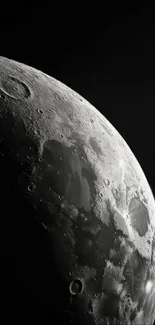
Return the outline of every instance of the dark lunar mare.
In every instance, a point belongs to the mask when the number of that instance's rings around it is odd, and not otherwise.
[[[30,182],[33,166],[32,159],[36,164],[37,156],[37,144],[35,145],[30,138],[23,136],[22,125],[19,123],[16,129],[17,136],[21,135],[20,139],[12,136],[14,121],[10,114],[6,116],[7,121],[4,128],[3,118],[0,119],[0,171],[1,193],[1,215],[0,238],[0,256],[1,264],[0,271],[1,303],[0,310],[1,316],[7,322],[14,321],[22,324],[26,322],[58,324],[59,321],[68,325],[71,323],[66,316],[65,311],[67,308],[67,294],[66,289],[59,273],[55,266],[55,262],[53,258],[52,251],[49,251],[49,239],[51,249],[52,247],[51,238],[38,220],[39,215],[47,214],[43,208],[40,210],[35,208],[31,194],[28,188]],[[19,162],[18,155],[20,149],[22,154],[22,146],[23,148],[23,157],[21,153]],[[25,158],[25,153],[29,154],[30,160]]]

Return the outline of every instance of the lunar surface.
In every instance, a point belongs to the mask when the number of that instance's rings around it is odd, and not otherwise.
[[[55,79],[42,72],[23,64],[0,56],[0,153],[1,175],[1,205],[6,212],[1,225],[1,235],[2,247],[17,260],[18,266],[16,276],[21,285],[21,293],[26,288],[40,304],[52,317],[51,322],[78,325],[120,325],[153,324],[155,317],[155,201],[143,171],[129,147],[118,132],[104,116],[87,101],[74,91]],[[38,232],[44,246],[43,250]],[[39,261],[42,255],[42,262]]]

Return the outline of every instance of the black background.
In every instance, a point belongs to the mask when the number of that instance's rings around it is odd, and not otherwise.
[[[0,55],[19,61],[39,69],[63,82],[79,93],[101,111],[120,133],[129,145],[139,162],[148,180],[154,195],[155,195],[155,148],[154,143],[155,121],[154,117],[155,105],[155,15],[153,9],[142,2],[136,3],[129,2],[124,5],[118,2],[114,4],[110,2],[100,7],[96,4],[81,6],[76,2],[71,5],[65,3],[56,5],[52,3],[42,7],[28,7],[27,2],[22,2],[22,8],[11,6],[1,9],[0,34]]]

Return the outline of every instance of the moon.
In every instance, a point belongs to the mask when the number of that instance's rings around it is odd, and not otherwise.
[[[14,217],[3,218],[3,228],[8,229],[10,243],[9,250],[13,244],[13,256],[31,256],[28,260],[29,266],[31,260],[31,268],[27,270],[28,285],[33,284],[36,289],[35,295],[51,311],[53,319],[60,321],[65,320],[76,325],[87,324],[92,325],[111,324],[153,324],[155,317],[154,305],[155,301],[155,201],[150,187],[142,169],[128,145],[119,133],[105,117],[92,105],[76,92],[59,81],[43,72],[19,62],[0,56],[0,147],[1,177],[3,190],[2,203],[8,210],[7,202],[13,200],[12,209]],[[44,282],[40,273],[36,281],[35,271],[39,272],[39,266],[40,246],[37,247],[33,258],[31,257],[36,236],[32,224],[33,222],[40,229],[45,242],[46,268]],[[12,233],[13,228],[25,252],[19,255],[20,247],[16,244]],[[25,248],[30,232],[31,242],[30,249]],[[49,291],[54,298],[52,303]],[[22,210],[18,205],[22,204]]]

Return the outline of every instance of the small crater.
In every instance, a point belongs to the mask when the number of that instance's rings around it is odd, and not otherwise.
[[[4,94],[0,94],[0,99],[5,100],[5,95]]]
[[[112,192],[114,196],[114,197],[118,196],[118,190],[114,188],[113,190],[112,188]]]
[[[94,121],[92,118],[91,119],[90,117],[90,121],[93,125]]]
[[[34,190],[34,185],[32,184],[31,183],[28,187],[28,191],[31,192]]]
[[[82,293],[84,286],[82,281],[80,280],[82,279],[76,279],[72,281],[69,286],[69,290],[72,295],[76,295]]]
[[[109,187],[110,183],[109,179],[105,179],[104,182],[107,187],[108,185]]]
[[[39,109],[36,111],[40,114],[42,114],[44,112],[40,109]]]

